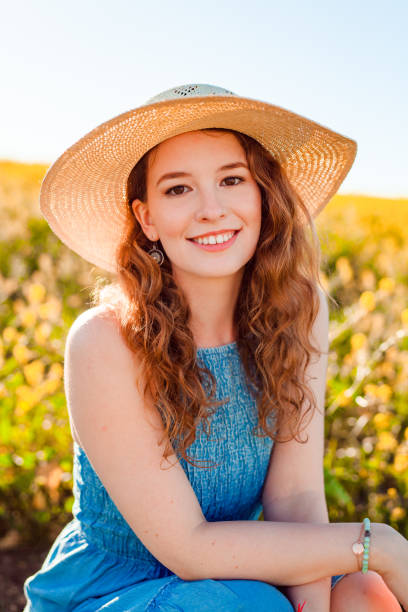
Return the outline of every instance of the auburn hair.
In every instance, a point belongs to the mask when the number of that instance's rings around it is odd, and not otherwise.
[[[294,438],[300,443],[308,442],[298,439],[301,421],[317,407],[315,397],[305,380],[305,372],[313,353],[321,354],[321,350],[311,344],[310,334],[320,303],[318,292],[321,252],[313,221],[306,206],[289,181],[283,167],[258,141],[238,131],[219,128],[199,130],[209,134],[220,132],[233,134],[244,149],[250,172],[259,186],[262,197],[261,229],[256,251],[246,264],[233,316],[239,353],[244,367],[248,388],[257,405],[258,421],[254,434],[284,443]],[[144,383],[143,398],[148,392],[162,419],[167,439],[163,455],[164,460],[176,450],[189,464],[196,465],[185,452],[196,438],[196,427],[201,421],[208,437],[210,431],[209,418],[214,410],[229,400],[215,401],[216,380],[211,371],[197,363],[195,342],[188,324],[192,312],[181,288],[175,284],[169,260],[160,242],[159,246],[165,255],[161,267],[148,253],[151,245],[134,214],[131,203],[137,198],[146,203],[149,161],[158,144],[141,158],[129,174],[127,185],[127,218],[124,237],[117,250],[118,277],[108,284],[97,282],[91,292],[92,305],[108,305],[114,309],[122,337],[142,368]],[[279,438],[282,427],[291,432],[289,438]]]

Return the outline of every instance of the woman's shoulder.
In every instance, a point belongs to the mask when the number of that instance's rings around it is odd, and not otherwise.
[[[90,307],[80,313],[73,322],[72,326],[86,324],[90,321],[98,321],[103,320],[112,322],[117,321],[117,314],[115,309],[112,305],[106,304],[101,304],[94,306]]]
[[[81,313],[74,321],[70,328],[66,339],[64,359],[67,369],[71,368],[82,369],[94,369],[102,373],[108,370],[107,375],[114,377],[117,383],[126,385],[129,378],[133,379],[137,377],[142,383],[145,379],[143,358],[131,348],[122,333],[117,313],[110,308],[97,306],[88,309]]]
[[[66,346],[79,346],[84,349],[84,344],[88,344],[97,345],[101,343],[111,342],[119,344],[123,343],[119,330],[119,323],[116,311],[108,305],[104,304],[91,307],[79,314],[72,324],[68,331],[66,342]]]

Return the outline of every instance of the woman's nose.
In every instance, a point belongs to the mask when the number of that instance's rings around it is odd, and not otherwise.
[[[213,220],[225,216],[226,212],[225,204],[223,204],[221,196],[220,196],[213,192],[207,193],[201,197],[197,210],[196,216],[198,220],[208,219]]]

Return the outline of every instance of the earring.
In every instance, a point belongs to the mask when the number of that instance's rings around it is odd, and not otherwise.
[[[157,265],[162,265],[162,264],[164,260],[164,255],[162,251],[154,245],[148,252],[151,257],[159,264]],[[157,244],[157,241],[154,242]]]

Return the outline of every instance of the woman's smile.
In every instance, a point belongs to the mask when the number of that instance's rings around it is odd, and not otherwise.
[[[240,230],[235,230],[237,231],[222,233],[217,235],[213,234],[209,236],[205,236],[202,238],[193,239],[189,239],[194,245],[202,249],[209,251],[220,251],[228,249],[236,240]]]

